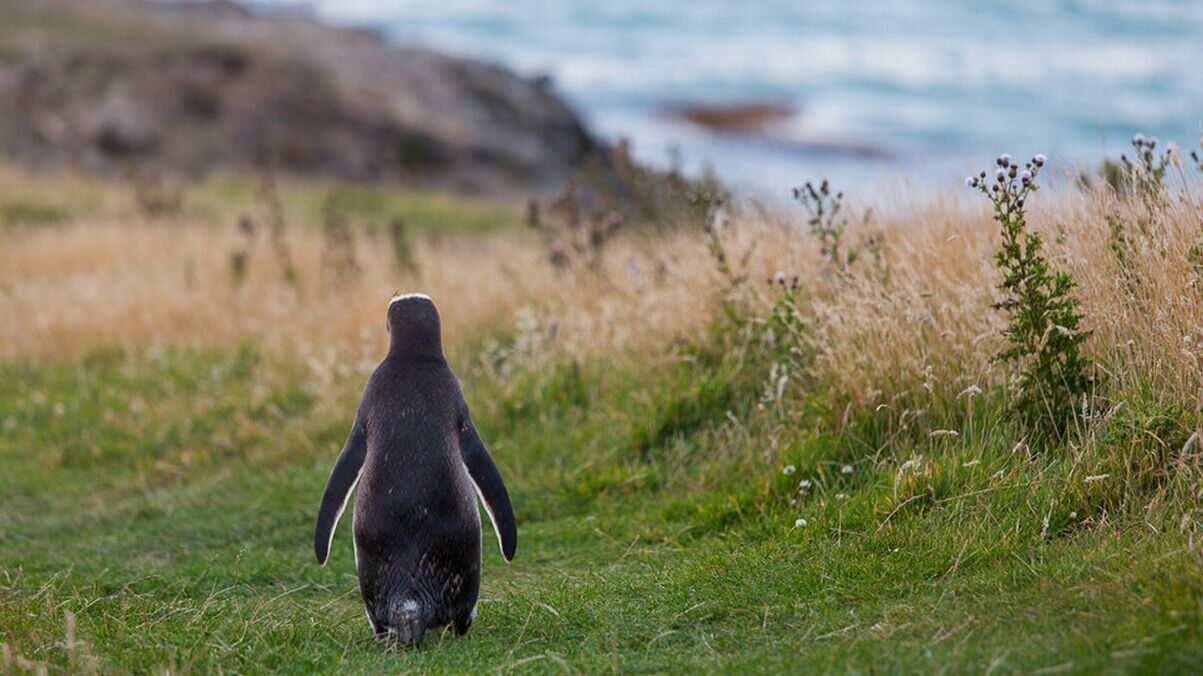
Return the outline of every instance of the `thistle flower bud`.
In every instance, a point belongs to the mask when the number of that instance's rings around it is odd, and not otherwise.
[[[1014,178],[1017,176],[1017,165],[1012,165],[1007,172],[1009,177]]]
[[[1024,200],[1023,198],[1019,198],[1016,202],[1015,206],[1020,209],[1022,209],[1024,205]]]
[[[1005,167],[1011,164],[1012,159],[1010,155],[1006,153],[1000,155],[997,159],[997,164],[1001,167]]]
[[[1141,133],[1136,133],[1132,139],[1132,144],[1137,147],[1142,146],[1145,142],[1145,136]]]
[[[777,271],[774,276],[775,281],[784,286],[786,279],[786,274],[782,271]]]
[[[1034,156],[1033,161],[1037,167],[1042,167],[1047,160],[1046,156],[1042,153],[1039,153]]]
[[[1006,171],[1000,168],[996,172],[996,179],[998,183],[1003,183],[1006,179]]]
[[[1146,144],[1149,149],[1153,149],[1157,146],[1158,141],[1156,137],[1151,137],[1147,139]]]
[[[967,177],[964,182],[966,187],[971,188],[977,187],[978,181],[977,177]]]
[[[1021,179],[1025,184],[1030,182],[1032,179],[1032,173],[1026,170],[1021,173]]]

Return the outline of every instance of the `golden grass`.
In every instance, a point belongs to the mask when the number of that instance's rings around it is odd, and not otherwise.
[[[538,240],[521,231],[417,241],[418,273],[401,274],[394,268],[386,239],[359,237],[355,248],[361,274],[341,283],[323,261],[326,246],[320,231],[295,227],[287,236],[299,277],[289,285],[263,236],[251,246],[246,279],[239,285],[231,272],[231,255],[245,240],[232,226],[193,221],[169,224],[98,218],[47,228],[11,229],[0,234],[0,345],[2,357],[69,358],[113,344],[137,348],[163,344],[227,347],[250,339],[270,350],[293,352],[321,371],[378,360],[384,348],[384,307],[394,290],[422,290],[440,305],[448,342],[459,343],[500,326],[513,326],[519,309],[531,308],[553,349],[578,356],[629,351],[652,357],[665,354],[675,340],[693,335],[714,317],[721,283],[700,233],[691,231],[656,237],[626,237],[611,244],[600,272],[555,270]],[[989,357],[997,350],[1002,319],[992,307],[998,276],[991,261],[997,230],[974,194],[955,195],[894,209],[874,226],[885,235],[891,279],[884,285],[863,274],[847,279],[825,273],[816,248],[793,215],[739,216],[723,235],[730,258],[749,275],[751,290],[763,300],[769,296],[762,280],[778,268],[803,279],[817,354],[816,375],[854,400],[870,404],[934,381],[947,389],[989,385],[1002,379]],[[1039,193],[1030,204],[1031,223],[1047,236],[1048,254],[1077,277],[1086,327],[1095,332],[1087,348],[1120,388],[1148,386],[1156,392],[1198,405],[1203,378],[1203,281],[1186,254],[1203,236],[1203,209],[1191,199],[1175,199],[1158,212],[1144,235],[1136,224],[1147,215],[1144,205],[1101,192],[1083,194],[1067,188]],[[1106,217],[1115,214],[1128,224],[1138,285],[1126,285],[1110,246]]]
[[[818,377],[865,404],[934,382],[954,393],[973,385],[985,388],[1003,378],[989,358],[1000,348],[1003,319],[994,308],[999,277],[992,259],[999,235],[983,201],[972,194],[918,206],[883,222],[891,271],[890,283],[884,286],[862,278],[850,284],[825,285],[814,301]],[[1094,332],[1087,348],[1113,385],[1123,388],[1148,387],[1154,393],[1199,405],[1203,382],[1203,273],[1189,261],[1188,251],[1203,240],[1203,205],[1178,199],[1158,212],[1144,235],[1136,223],[1147,216],[1144,206],[1101,191],[1084,194],[1065,189],[1036,195],[1030,206],[1030,224],[1046,237],[1046,253],[1058,269],[1070,269],[1080,285],[1074,295],[1080,301],[1087,329]],[[1131,242],[1135,284],[1126,284],[1110,242],[1107,216],[1116,214],[1126,223]]]
[[[287,234],[297,282],[288,283],[269,243],[261,238],[250,247],[246,278],[238,284],[232,271],[232,253],[244,245],[243,236],[232,228],[193,223],[156,224],[86,221],[60,227],[13,230],[0,235],[0,316],[14,318],[0,325],[0,356],[9,357],[64,358],[109,346],[145,347],[160,344],[226,347],[248,340],[322,362],[379,357],[385,345],[384,318],[387,301],[395,290],[422,290],[439,304],[448,340],[457,342],[503,323],[512,325],[517,309],[536,304],[545,328],[566,351],[589,353],[629,346],[663,345],[706,314],[711,294],[689,282],[705,251],[677,258],[674,249],[689,251],[673,238],[638,247],[633,244],[617,245],[602,273],[557,273],[534,239],[520,233],[419,240],[416,244],[417,273],[397,272],[386,239],[360,237],[355,248],[360,273],[342,280],[324,260],[326,245],[321,232],[299,228]]]

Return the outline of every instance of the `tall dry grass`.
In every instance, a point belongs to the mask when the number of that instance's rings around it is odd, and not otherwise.
[[[328,263],[327,244],[320,231],[296,227],[286,235],[296,282],[286,282],[283,264],[262,234],[249,248],[236,228],[197,223],[83,221],[71,225],[6,231],[0,234],[0,317],[0,352],[4,357],[69,358],[106,346],[144,347],[163,344],[227,347],[249,340],[273,350],[285,350],[319,363],[379,358],[387,342],[384,319],[388,300],[396,290],[420,290],[434,297],[441,310],[447,341],[460,342],[496,327],[512,325],[517,310],[534,305],[558,348],[578,354],[666,344],[697,324],[712,304],[704,250],[689,246],[686,237],[615,244],[600,272],[575,274],[554,269],[537,239],[519,231],[475,237],[421,239],[415,243],[416,272],[398,272],[385,236],[358,236],[354,247],[358,274],[340,276]],[[245,276],[239,281],[233,272],[233,252],[248,250]]]
[[[811,301],[817,376],[860,403],[880,402],[896,394],[938,384],[953,393],[975,385],[985,388],[1006,378],[991,358],[1001,348],[1003,319],[993,307],[1000,277],[992,259],[999,240],[998,226],[975,195],[951,196],[896,211],[879,225],[887,240],[890,281],[885,285],[865,276],[815,285]],[[1191,249],[1203,242],[1203,205],[1185,193],[1172,195],[1151,217],[1145,204],[1135,199],[1121,199],[1106,189],[1083,192],[1065,187],[1058,192],[1038,194],[1029,205],[1029,224],[1046,238],[1046,252],[1055,267],[1071,270],[1080,286],[1073,295],[1081,302],[1086,328],[1094,332],[1086,350],[1097,360],[1104,379],[1120,389],[1145,388],[1155,394],[1199,405],[1203,393],[1203,272],[1192,259]],[[1130,242],[1131,275],[1124,277],[1111,242],[1108,217],[1125,222]],[[1143,233],[1139,222],[1149,221]]]
[[[384,307],[394,290],[422,290],[436,299],[443,314],[447,339],[456,343],[514,323],[519,308],[532,308],[553,349],[576,355],[628,351],[643,357],[662,355],[679,338],[692,336],[715,317],[722,283],[700,232],[689,229],[658,237],[630,236],[610,244],[600,271],[557,271],[536,237],[511,231],[469,238],[424,239],[416,243],[417,273],[398,273],[386,241],[358,236],[355,251],[360,274],[342,283],[323,262],[326,245],[319,231],[297,228],[287,234],[298,281],[287,283],[265,237],[250,245],[246,276],[240,284],[231,272],[231,253],[244,245],[244,236],[230,225],[98,220],[0,233],[0,354],[5,358],[69,358],[113,344],[137,348],[160,344],[227,347],[250,339],[268,349],[291,352],[321,369],[378,359],[384,348]],[[855,400],[869,404],[936,381],[948,389],[995,384],[1003,377],[989,357],[998,349],[1001,318],[993,308],[998,277],[991,258],[999,235],[985,208],[969,195],[952,194],[883,211],[872,226],[885,235],[890,280],[884,284],[871,275],[840,276],[828,271],[796,215],[778,212],[736,216],[721,234],[730,259],[749,277],[749,292],[768,302],[763,279],[777,269],[801,276],[816,354],[815,375]],[[1149,216],[1144,203],[1101,191],[1085,193],[1065,188],[1041,193],[1030,203],[1030,224],[1045,234],[1051,260],[1075,273],[1087,328],[1095,332],[1087,348],[1113,383],[1122,388],[1143,388],[1198,405],[1203,381],[1203,279],[1187,254],[1203,237],[1203,209],[1193,197],[1175,196],[1155,213],[1144,234],[1136,224]],[[1109,241],[1108,216],[1129,222],[1135,285],[1126,282]]]

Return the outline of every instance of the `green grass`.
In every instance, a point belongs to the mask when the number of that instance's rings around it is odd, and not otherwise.
[[[249,217],[261,227],[267,227],[271,217],[269,203],[262,197],[260,177],[246,174],[226,174],[195,181],[168,180],[152,187],[175,206],[152,214],[139,204],[135,182],[104,182],[81,176],[55,174],[50,181],[41,176],[13,171],[0,178],[0,227],[38,227],[69,223],[80,218],[172,222],[181,221],[236,225],[242,217]],[[351,185],[300,178],[280,180],[278,189],[285,222],[290,227],[321,228],[325,222],[328,202],[356,229],[383,230],[399,217],[408,231],[434,235],[469,235],[522,226],[522,208],[516,201],[492,199],[471,199],[428,191],[422,192],[390,185]]]
[[[432,634],[416,649],[398,650],[371,640],[360,603],[346,523],[335,539],[331,565],[319,569],[310,550],[314,511],[331,463],[346,433],[364,373],[324,383],[297,365],[247,348],[231,353],[172,350],[130,354],[110,351],[72,362],[0,365],[0,671],[46,665],[62,670],[283,671],[713,671],[1196,672],[1203,664],[1203,565],[1197,537],[1199,480],[1176,456],[1191,422],[1183,413],[1137,396],[1076,449],[1040,457],[1014,451],[996,401],[978,397],[972,424],[957,416],[906,430],[878,411],[843,413],[834,396],[817,391],[790,415],[756,406],[762,373],[714,354],[696,356],[693,367],[642,367],[633,356],[594,362],[468,368],[474,348],[451,349],[480,429],[508,482],[519,522],[518,557],[508,566],[486,539],[481,611],[468,637]],[[961,436],[929,436],[943,424],[959,426]]]

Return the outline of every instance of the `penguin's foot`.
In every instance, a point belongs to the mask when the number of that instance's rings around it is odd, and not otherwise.
[[[468,633],[473,621],[472,616],[466,616],[457,620],[452,623],[452,628],[456,636],[463,636]]]

